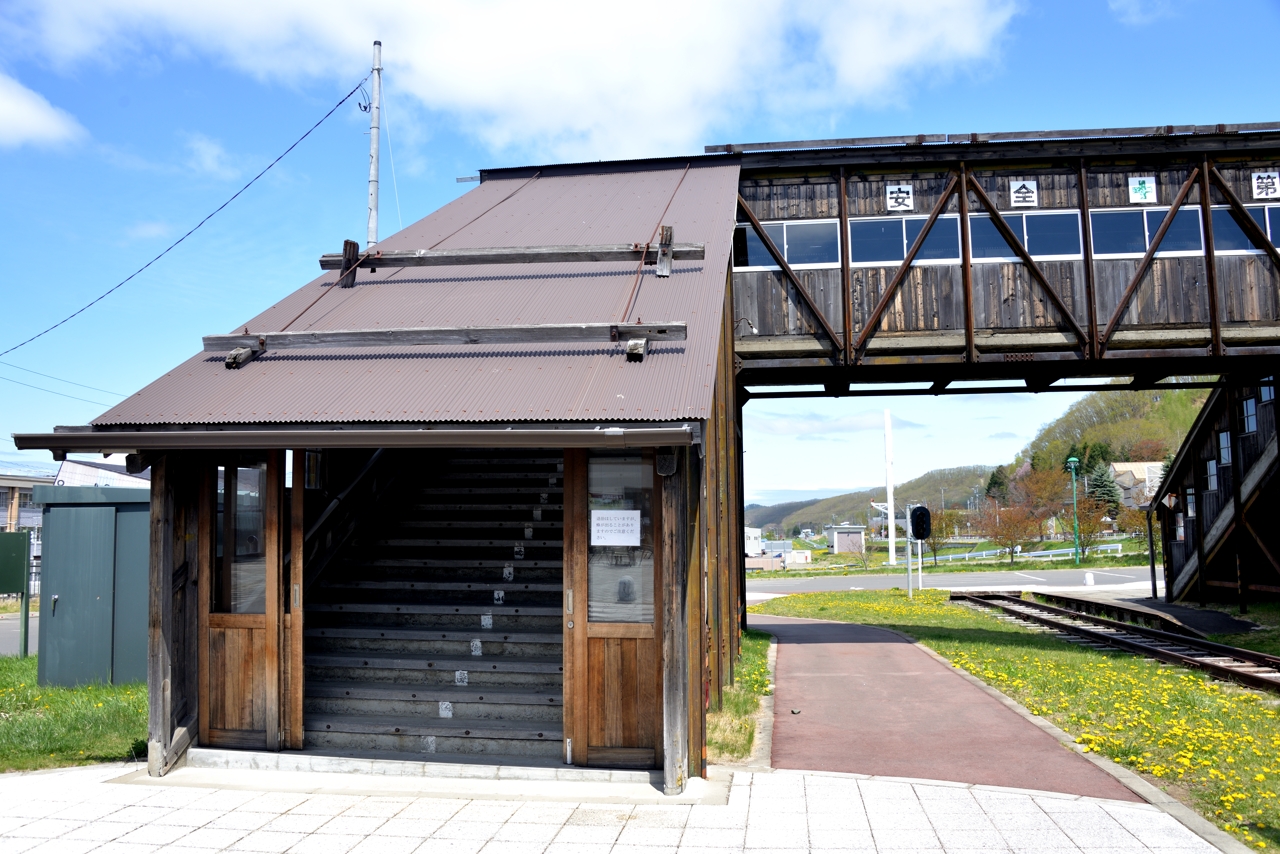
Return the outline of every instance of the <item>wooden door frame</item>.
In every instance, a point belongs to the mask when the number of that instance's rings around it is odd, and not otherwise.
[[[215,612],[213,582],[216,557],[216,471],[220,464],[227,469],[239,465],[236,452],[202,463],[200,476],[198,539],[197,630],[199,740],[203,745],[234,747],[264,747],[269,750],[279,750],[281,746],[282,678],[280,654],[282,647],[281,579],[284,538],[281,531],[284,467],[284,451],[275,450],[266,452],[266,474],[263,492],[264,511],[265,605],[263,614],[244,614]],[[260,629],[264,631],[263,689],[265,712],[265,728],[261,739],[257,737],[258,730],[218,730],[211,727],[212,674],[210,657],[211,631],[221,628]],[[224,499],[224,521],[235,506]],[[224,536],[224,552],[235,543]]]
[[[588,619],[588,559],[589,537],[588,474],[590,452],[586,449],[565,449],[564,505],[563,686],[563,728],[566,763],[581,766],[590,764],[590,720],[589,713],[591,690],[588,671],[588,639],[593,638],[629,638],[650,640],[655,648],[653,730],[654,768],[662,768],[664,763],[664,660],[663,637],[665,558],[663,546],[663,482],[654,465],[657,449],[642,450],[649,459],[652,470],[653,579],[654,617],[653,623],[591,623]]]

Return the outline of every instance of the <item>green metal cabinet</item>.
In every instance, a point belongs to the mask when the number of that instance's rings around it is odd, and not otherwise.
[[[38,677],[40,685],[74,686],[91,682],[120,683],[146,680],[147,658],[149,533],[149,491],[123,488],[35,486],[32,501],[43,505],[43,546],[40,603]]]

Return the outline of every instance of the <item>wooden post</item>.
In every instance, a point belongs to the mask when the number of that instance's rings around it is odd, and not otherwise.
[[[1149,505],[1147,512],[1147,527],[1149,554],[1151,589],[1151,599],[1156,600],[1158,596],[1157,580],[1155,562],[1154,544],[1152,515],[1155,509],[1154,506]]]
[[[1095,359],[1099,358],[1098,347],[1098,331],[1095,289],[1095,274],[1092,243],[1092,238],[1087,163],[1082,157],[1079,169],[1079,196],[1083,246],[1083,270],[1087,312],[1088,344],[1088,358]]]
[[[266,481],[264,493],[266,565],[264,669],[266,720],[266,749],[280,750],[281,706],[281,634],[283,610],[280,597],[284,534],[282,524],[284,465],[284,450],[273,450],[267,456]]]
[[[662,478],[661,509],[663,523],[662,562],[664,569],[662,598],[663,614],[662,618],[664,793],[671,796],[682,793],[689,774],[688,755],[687,673],[688,669],[687,558],[686,480],[688,469],[688,449],[671,450],[676,460],[675,472]]]
[[[564,673],[563,680],[563,732],[566,750],[565,763],[585,767],[588,759],[589,722],[588,717],[589,688],[587,677],[587,566],[588,532],[587,491],[588,457],[585,449],[565,449],[564,479],[563,612],[564,629],[563,642]]]
[[[1227,402],[1231,460],[1232,496],[1234,530],[1231,534],[1233,548],[1236,554],[1237,586],[1239,611],[1242,615],[1248,612],[1246,585],[1243,580],[1240,553],[1246,531],[1243,515],[1244,511],[1241,498],[1242,481],[1244,472],[1241,457],[1239,412],[1234,388],[1229,385],[1224,391]],[[1201,191],[1207,195],[1207,179],[1202,182]],[[1206,231],[1206,241],[1210,236],[1211,232]],[[1207,257],[1212,260],[1212,254]]]
[[[1216,262],[1211,211],[1209,160],[1204,156],[1199,176],[1200,206],[1203,232],[1206,285],[1208,290],[1211,338],[1211,355],[1221,357],[1224,353],[1221,326],[1221,311],[1216,272]],[[1231,439],[1234,444],[1235,436],[1234,431]]]
[[[975,341],[975,329],[973,299],[972,265],[968,198],[969,188],[969,179],[966,165],[961,161],[959,187],[958,191],[961,246],[961,264],[962,286],[964,302],[965,340],[965,360],[970,363],[976,363],[978,359]]]
[[[707,628],[705,577],[707,558],[707,534],[705,521],[707,489],[707,472],[701,456],[690,449],[686,458],[689,464],[686,479],[686,504],[689,514],[687,529],[686,592],[687,717],[689,729],[689,772],[691,776],[705,776],[705,721],[707,684],[709,668],[706,644]]]
[[[304,612],[303,593],[304,573],[305,523],[304,517],[306,449],[293,450],[293,475],[291,491],[291,522],[289,587],[290,607],[290,655],[288,666],[290,675],[289,694],[287,698],[288,732],[289,737],[287,746],[292,749],[303,749],[305,742],[303,711],[305,684],[303,652]]]
[[[193,606],[196,610],[197,628],[196,636],[197,654],[197,709],[199,742],[209,744],[210,700],[209,616],[214,600],[214,592],[212,588],[213,563],[216,558],[216,536],[214,528],[216,521],[216,464],[211,460],[206,460],[200,465],[198,511],[198,541],[196,558],[197,580]]]
[[[839,170],[838,193],[839,191],[838,206],[842,301],[843,317],[844,361],[846,365],[852,363],[853,353],[852,315],[853,308],[851,278],[851,252],[849,234],[849,220],[847,206],[847,181],[845,167],[841,166]]]
[[[153,463],[151,472],[148,637],[148,748],[147,767],[150,776],[163,776],[171,734],[171,679],[172,671],[171,652],[172,630],[172,505],[165,458],[161,457]]]

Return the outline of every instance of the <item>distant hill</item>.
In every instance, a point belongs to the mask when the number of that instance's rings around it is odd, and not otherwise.
[[[746,514],[747,524],[756,527],[770,527],[779,532],[789,531],[793,526],[818,530],[834,521],[838,523],[865,524],[871,501],[884,502],[885,487],[875,487],[815,501],[795,502],[749,509]],[[993,466],[981,465],[934,470],[895,487],[895,503],[899,508],[906,503],[925,503],[936,509],[940,506],[944,490],[948,507],[963,507],[975,487],[984,488]]]

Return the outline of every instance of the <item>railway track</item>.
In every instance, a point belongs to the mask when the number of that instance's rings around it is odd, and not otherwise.
[[[1047,629],[1101,647],[1116,648],[1168,663],[1201,670],[1219,679],[1274,693],[1280,693],[1280,657],[1212,642],[1201,638],[1147,627],[1001,594],[971,594],[953,593],[952,598],[978,607],[999,611],[1018,622]]]

